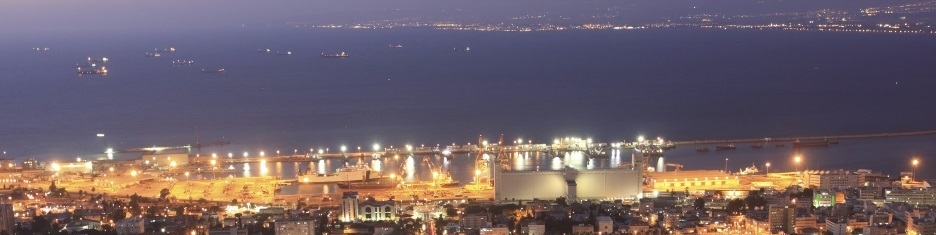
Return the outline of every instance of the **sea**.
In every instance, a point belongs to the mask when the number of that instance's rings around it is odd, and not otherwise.
[[[898,132],[936,129],[936,70],[932,69],[936,56],[936,35],[671,29],[522,32],[456,31],[406,28],[374,30],[262,27],[174,32],[105,33],[46,36],[0,37],[0,146],[5,158],[62,161],[99,158],[108,147],[116,150],[226,141],[231,145],[202,148],[196,153],[258,157],[261,150],[268,156],[328,148],[334,152],[344,145],[351,151],[379,146],[476,144],[479,135],[494,143],[502,133],[508,142],[518,139],[544,144],[563,137],[593,138],[596,142],[634,141],[638,136],[676,140],[754,138]],[[936,178],[936,171],[924,170],[936,162],[936,135],[842,140],[840,144],[822,148],[797,149],[767,145],[759,150],[740,143],[735,151],[695,152],[695,146],[680,146],[666,153],[666,161],[684,165],[684,169],[738,170],[771,162],[770,172],[794,170],[792,155],[802,155],[805,160],[799,169],[870,169],[894,175],[911,170],[910,159],[919,158],[918,178]],[[269,163],[267,174],[289,178],[310,166],[326,173],[341,166],[363,162],[388,173],[416,169],[407,180],[429,179],[427,169],[444,168],[460,181],[471,181],[474,154],[458,154],[450,156],[404,156],[373,159],[335,159],[309,163]],[[610,157],[597,159],[527,153],[512,160],[516,169],[543,170],[566,166],[610,168],[630,160],[629,149]],[[107,57],[107,75],[76,75],[76,64],[86,64],[88,57]],[[145,52],[172,47],[177,51],[160,53],[161,57],[146,57]],[[321,58],[320,53],[349,53],[349,58]],[[192,66],[172,66],[173,60],[195,60]],[[236,176],[262,174],[256,166]],[[117,159],[135,159],[139,154],[118,154]],[[225,73],[201,73],[202,69],[222,69]],[[36,47],[49,47],[51,51],[32,51]]]

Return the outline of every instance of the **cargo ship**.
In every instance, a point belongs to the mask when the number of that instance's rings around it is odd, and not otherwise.
[[[86,66],[78,65],[77,68],[77,74],[82,75],[106,75],[107,71],[106,67],[102,66],[98,68],[96,64],[91,64],[89,65],[84,65]]]
[[[154,51],[159,52],[174,52],[177,50],[173,47],[168,47],[170,48],[160,49],[154,49]]]
[[[342,182],[337,184],[338,188],[345,189],[389,189],[398,187],[400,184],[399,182],[390,180],[375,180],[377,181],[365,182],[359,182],[355,183],[349,182]]]
[[[258,49],[258,53],[271,53],[271,49],[267,48],[268,49]]]
[[[291,51],[287,51],[283,52],[278,51],[277,50],[276,55],[292,55],[292,52]]]
[[[366,165],[354,165],[340,168],[333,174],[316,174],[311,171],[311,166],[305,174],[297,175],[298,182],[303,183],[327,183],[350,182],[365,182],[380,179],[385,177],[380,172],[374,171]]]
[[[322,58],[345,58],[350,57],[350,55],[344,52],[340,52],[342,53],[333,54],[329,54],[323,53],[321,55]]]
[[[147,57],[159,57],[162,55],[157,52],[146,52],[145,55]]]
[[[470,47],[466,47],[462,48],[453,48],[454,51],[459,52],[470,52]]]
[[[217,69],[202,69],[201,72],[204,73],[224,73],[225,71],[225,69],[221,68]]]
[[[105,57],[104,57],[100,59],[95,59],[91,57],[88,57],[87,60],[90,63],[105,63],[109,61],[109,59]]]
[[[400,44],[396,44],[394,45],[392,44],[388,46],[391,48],[403,48],[404,46]]]
[[[730,145],[720,145],[715,147],[717,151],[718,150],[733,150],[737,147],[732,144],[728,144]]]

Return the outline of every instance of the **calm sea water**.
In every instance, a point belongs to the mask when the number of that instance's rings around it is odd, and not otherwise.
[[[0,147],[12,158],[70,159],[99,153],[108,147],[118,149],[195,143],[196,129],[202,143],[225,139],[235,144],[202,152],[267,152],[363,146],[418,144],[430,145],[474,142],[480,133],[493,141],[497,134],[543,142],[566,136],[590,137],[603,141],[633,140],[638,135],[663,136],[669,139],[720,139],[887,132],[936,129],[934,102],[936,43],[932,35],[907,35],[789,32],[665,30],[627,31],[576,31],[523,33],[393,30],[244,29],[177,33],[0,37]],[[848,140],[837,146],[805,150],[810,168],[873,168],[893,173],[907,169],[912,155],[936,163],[936,138],[927,136],[869,140]],[[773,169],[792,169],[789,159],[794,150],[768,147],[757,151],[741,145],[738,151],[700,154],[685,146],[672,151],[667,158],[693,168],[723,169],[726,156],[732,169],[773,161]],[[74,66],[89,56],[110,58],[108,76],[75,76]],[[516,166],[550,168],[556,160],[532,156]],[[178,50],[158,58],[144,57],[145,51],[173,46]],[[321,59],[318,54],[345,51],[353,56],[346,59]],[[294,52],[290,57],[256,53],[261,48]],[[195,59],[194,67],[172,67],[171,60]],[[202,68],[226,68],[225,74],[200,74]],[[562,164],[588,164],[589,160],[561,159]],[[387,169],[394,169],[406,160],[387,160]],[[32,52],[32,47],[52,47],[50,52]],[[453,52],[454,47],[471,47],[470,53]],[[470,179],[470,169],[452,173]],[[611,158],[590,164],[611,165]],[[405,48],[391,49],[388,44],[403,44]],[[331,169],[345,163],[328,163]],[[930,178],[936,173],[919,172]],[[447,160],[431,159],[438,165]]]

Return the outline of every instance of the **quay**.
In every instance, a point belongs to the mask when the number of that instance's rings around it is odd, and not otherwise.
[[[756,143],[760,142],[764,143],[773,142],[789,142],[798,141],[834,140],[849,139],[872,138],[901,137],[906,136],[929,135],[936,134],[936,130],[928,130],[924,131],[903,132],[887,133],[862,134],[844,135],[811,136],[805,137],[787,137],[773,138],[769,137],[761,138],[739,139],[706,140],[673,141],[672,145],[691,145],[714,144],[750,143]]]

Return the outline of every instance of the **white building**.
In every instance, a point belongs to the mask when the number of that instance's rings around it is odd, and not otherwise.
[[[339,216],[339,220],[344,222],[361,221],[369,222],[384,221],[392,221],[396,220],[396,215],[397,209],[396,204],[393,200],[387,201],[377,201],[371,198],[364,201],[359,201],[358,192],[346,192],[343,194],[342,201],[341,213]]]
[[[860,187],[861,175],[846,171],[841,170],[839,171],[804,171],[804,182],[808,182],[808,186],[814,186],[820,189],[847,188],[855,188]]]
[[[596,218],[597,232],[600,233],[605,234],[609,234],[613,232],[614,232],[614,222],[612,218],[608,216],[600,216]]]
[[[117,221],[115,225],[115,229],[118,235],[131,235],[142,234],[145,232],[144,221],[141,217],[132,217]]]
[[[559,197],[565,197],[571,199],[610,199],[614,198],[627,199],[637,199],[641,192],[641,172],[624,169],[602,169],[580,170],[567,167],[561,170],[523,171],[502,171],[498,168],[495,174],[495,199],[509,201],[516,200],[553,199]]]
[[[544,235],[546,230],[545,229],[545,224],[533,223],[526,224],[528,225],[522,227],[522,231],[521,231],[523,235]]]
[[[278,220],[274,222],[275,230],[276,235],[315,235],[315,221],[306,219],[304,220]]]

